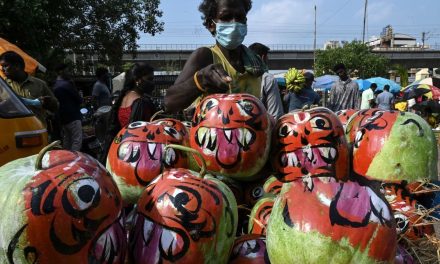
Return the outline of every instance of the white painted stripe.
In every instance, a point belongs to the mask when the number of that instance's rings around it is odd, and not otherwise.
[[[25,131],[15,132],[15,136],[24,136],[33,135],[42,134],[47,132],[47,129],[41,129],[41,130]]]

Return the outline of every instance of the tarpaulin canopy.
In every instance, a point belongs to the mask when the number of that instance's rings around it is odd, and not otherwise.
[[[25,63],[25,71],[30,74],[33,74],[38,69],[44,73],[47,69],[36,60],[32,57],[26,53],[17,46],[2,38],[0,38],[0,54],[1,54],[7,51],[13,51],[19,54],[24,59]],[[1,74],[4,78],[2,70],[0,71],[0,76]]]

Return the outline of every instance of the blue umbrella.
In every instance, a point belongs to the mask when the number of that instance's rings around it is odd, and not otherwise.
[[[339,78],[338,76],[334,75],[324,75],[315,78],[312,87],[314,89],[330,90],[332,86]]]
[[[361,91],[363,91],[369,88],[370,88],[370,87],[372,83],[368,80],[360,79],[356,79],[358,80],[354,80],[358,83],[359,89]]]
[[[400,91],[401,87],[400,85],[393,81],[385,78],[379,77],[373,77],[366,80],[370,82],[371,83],[376,83],[377,85],[377,90],[383,90],[383,89],[385,85],[389,85],[390,87],[390,92],[392,93],[396,93]]]

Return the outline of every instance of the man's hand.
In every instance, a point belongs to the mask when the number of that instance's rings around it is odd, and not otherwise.
[[[38,98],[41,103],[42,108],[47,109],[49,106],[51,99],[51,97],[49,96],[42,96]]]
[[[208,93],[225,93],[230,89],[230,85],[232,81],[232,79],[226,72],[220,64],[212,64],[205,67],[198,71],[197,77],[203,89],[207,90]]]

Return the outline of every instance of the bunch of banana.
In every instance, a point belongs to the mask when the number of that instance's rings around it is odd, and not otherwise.
[[[286,81],[286,86],[287,90],[297,92],[299,92],[302,88],[305,81],[304,74],[303,76],[303,71],[301,71],[295,68],[290,68],[285,74],[284,76]]]

